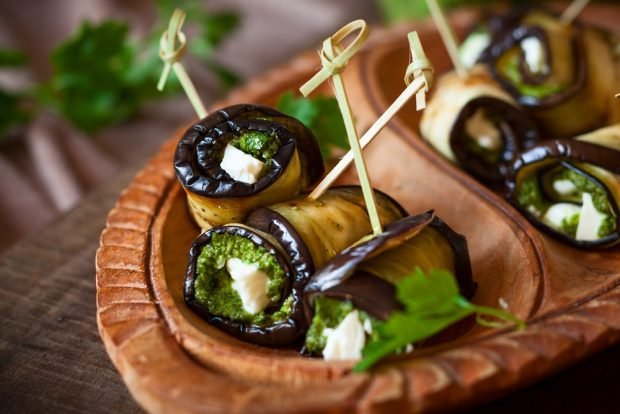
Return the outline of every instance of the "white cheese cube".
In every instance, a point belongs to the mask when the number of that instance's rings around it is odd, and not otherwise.
[[[590,193],[583,193],[582,198],[582,204],[580,218],[576,233],[576,240],[581,241],[592,241],[600,239],[598,235],[598,231],[606,216],[598,211],[593,204],[592,197]]]
[[[358,311],[354,310],[349,313],[340,323],[336,328],[328,332],[326,345],[323,351],[323,356],[325,360],[360,360],[362,355],[361,352],[365,344],[366,339],[363,325],[360,320]]]
[[[569,203],[558,203],[551,206],[547,211],[543,219],[544,222],[554,228],[559,229],[562,227],[562,222],[576,215],[580,214],[581,208],[577,205]]]
[[[248,264],[237,258],[229,258],[226,263],[226,267],[230,276],[233,280],[232,285],[233,289],[239,294],[245,311],[251,314],[256,314],[263,310],[269,303],[269,299],[267,295],[269,278],[265,273],[258,269],[258,266],[254,264]]]
[[[520,44],[523,51],[526,65],[531,73],[536,74],[547,72],[548,68],[547,67],[545,51],[543,44],[537,37],[531,36],[522,40]]]
[[[367,333],[365,334],[371,335],[373,331],[372,324],[370,320],[371,319],[366,319],[363,324],[364,330]]]
[[[575,185],[571,180],[565,179],[562,179],[554,181],[553,186],[554,190],[560,195],[566,196],[574,193],[577,191],[577,187]]]
[[[481,147],[491,150],[496,150],[501,148],[502,144],[502,140],[501,133],[497,127],[490,121],[486,118],[482,109],[478,109],[473,115],[466,120],[465,125],[465,130],[468,135],[476,140]]]
[[[228,144],[225,149],[223,158],[219,166],[234,179],[248,184],[252,184],[256,182],[264,166],[263,162],[240,150],[229,144]]]

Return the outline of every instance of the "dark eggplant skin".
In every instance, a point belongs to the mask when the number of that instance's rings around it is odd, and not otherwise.
[[[493,97],[479,97],[469,101],[460,111],[450,133],[450,142],[451,148],[460,165],[468,172],[482,181],[492,186],[497,185],[502,185],[511,163],[518,153],[535,145],[540,139],[538,129],[534,120],[516,107],[506,102]],[[467,151],[466,146],[462,141],[466,122],[479,108],[490,108],[502,116],[501,130],[504,146],[500,161],[492,167],[487,163]]]
[[[271,347],[279,347],[289,345],[303,336],[307,329],[303,313],[302,288],[293,279],[293,269],[287,257],[270,241],[258,232],[244,226],[229,225],[211,228],[196,238],[190,249],[184,289],[184,298],[187,305],[202,318],[210,324],[235,337],[244,341],[259,345]],[[286,272],[289,282],[284,289],[282,297],[283,302],[291,293],[293,297],[292,310],[287,319],[269,326],[262,326],[246,323],[234,322],[212,314],[206,308],[196,301],[195,294],[195,281],[197,277],[197,260],[203,248],[210,240],[214,233],[226,233],[243,237],[248,239],[262,247],[275,256],[278,262]]]
[[[562,163],[569,168],[575,168],[568,164],[574,162],[590,164],[604,169],[613,174],[620,175],[620,151],[601,145],[583,141],[567,139],[563,140],[553,140],[545,141],[518,156],[513,164],[506,179],[505,188],[505,198],[516,208],[533,224],[542,231],[567,244],[580,248],[592,249],[612,246],[620,241],[620,202],[604,184],[596,177],[582,170],[578,172],[600,185],[605,190],[612,209],[616,216],[616,230],[614,234],[596,241],[579,241],[548,226],[524,208],[519,205],[517,191],[517,181],[520,171],[525,167],[551,160]]]
[[[314,299],[319,295],[350,301],[358,308],[381,320],[387,319],[392,312],[403,309],[395,296],[395,289],[392,284],[376,276],[355,270],[364,261],[384,251],[395,248],[421,231],[428,226],[433,228],[446,238],[453,250],[455,275],[462,295],[469,299],[475,294],[476,284],[473,279],[466,238],[453,230],[430,210],[425,213],[407,217],[386,226],[383,233],[369,240],[350,247],[330,261],[313,275],[304,289],[304,306],[307,323],[310,324],[313,316]]]
[[[175,153],[174,164],[176,174],[186,193],[190,210],[195,222],[204,229],[229,223],[242,222],[247,214],[252,208],[263,205],[268,205],[292,198],[302,192],[309,190],[323,174],[324,166],[317,141],[308,128],[295,119],[270,108],[258,105],[242,104],[224,108],[206,117],[188,130],[179,142]],[[279,140],[280,147],[270,161],[268,171],[253,184],[236,181],[220,167],[222,152],[233,137],[246,131],[256,131],[263,132]]]
[[[188,130],[178,143],[174,158],[174,166],[177,177],[183,186],[192,193],[212,198],[245,197],[259,193],[274,182],[284,171],[296,148],[301,156],[302,171],[307,171],[307,186],[315,182],[323,175],[324,167],[318,144],[311,131],[297,120],[269,107],[251,104],[238,104],[223,108],[207,116]],[[254,130],[273,134],[281,141],[281,147],[272,159],[272,168],[253,185],[233,180],[220,166],[220,160],[216,158],[230,140],[221,138],[244,130]]]

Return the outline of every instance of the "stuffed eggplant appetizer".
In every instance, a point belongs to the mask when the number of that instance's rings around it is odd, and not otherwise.
[[[290,253],[298,274],[308,277],[326,262],[351,245],[372,232],[361,187],[357,186],[332,187],[316,201],[302,196],[292,200],[267,207],[256,208],[248,216],[246,223],[250,226],[273,235],[284,248]],[[408,215],[401,205],[383,192],[375,190],[375,198],[381,224],[385,225]]]
[[[302,337],[306,330],[302,306],[302,291],[314,269],[369,233],[371,229],[360,187],[332,188],[317,200],[300,198],[266,208],[259,208],[249,214],[246,225],[234,224],[211,228],[196,239],[191,249],[185,283],[185,302],[209,323],[240,339],[256,344],[275,347],[287,345]],[[405,216],[404,210],[395,201],[381,193],[376,193],[378,209],[382,223],[386,224]]]
[[[450,160],[457,163],[480,181],[491,186],[503,183],[507,168],[517,153],[534,145],[539,139],[537,128],[532,118],[520,108],[516,102],[489,74],[487,69],[482,65],[477,65],[469,71],[467,78],[463,79],[453,72],[444,75],[438,82],[437,88],[421,118],[420,129],[422,136],[441,153]]]
[[[553,236],[573,246],[593,248],[610,246],[620,241],[620,123],[578,137],[572,140],[557,140],[547,141],[521,154],[514,164],[506,185],[506,196],[532,223]]]
[[[469,299],[475,293],[475,289],[466,239],[455,232],[431,211],[423,214],[407,217],[388,225],[383,233],[371,239],[354,245],[331,260],[311,278],[304,290],[305,314],[309,327],[305,342],[305,351],[315,355],[322,355],[325,360],[355,360],[361,358],[361,352],[368,339],[373,337],[373,324],[388,319],[391,313],[402,308],[396,297],[394,284],[414,271],[418,267],[425,271],[432,269],[445,269],[455,273],[462,295]]]
[[[318,144],[310,130],[297,120],[268,107],[244,104],[226,107],[207,116],[188,130],[178,144],[174,158],[174,167],[178,178],[185,190],[192,215],[199,226],[204,229],[223,224],[243,221],[247,212],[258,205],[267,205],[291,198],[308,189],[323,175],[324,167]]]
[[[613,101],[610,93],[617,83],[616,65],[618,58],[615,51],[618,41],[609,34],[593,27],[585,27],[576,23],[567,24],[552,14],[538,9],[522,9],[506,16],[494,17],[489,24],[491,43],[483,53],[481,59],[488,64],[492,74],[519,103],[528,109],[540,123],[545,132],[554,137],[569,137],[618,121],[611,118]],[[583,104],[587,102],[587,110],[583,110]]]

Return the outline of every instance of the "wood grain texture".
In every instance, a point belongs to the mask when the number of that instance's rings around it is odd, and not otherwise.
[[[38,412],[61,413],[107,412],[138,413],[142,411],[132,399],[106,356],[96,328],[96,293],[93,258],[98,245],[97,236],[105,226],[105,215],[114,204],[114,200],[135,172],[135,168],[124,173],[84,200],[79,208],[60,218],[45,230],[11,248],[0,257],[0,413],[34,413]],[[114,286],[117,276],[110,273],[100,275],[110,286]],[[134,287],[144,286],[145,281],[134,280]]]
[[[373,183],[403,203],[412,212],[435,207],[441,217],[470,239],[474,272],[481,287],[473,301],[495,307],[500,297],[508,302],[512,311],[529,320],[527,330],[516,332],[473,329],[454,342],[443,344],[385,363],[370,374],[350,374],[350,364],[337,364],[301,358],[291,350],[273,350],[247,345],[212,328],[187,310],[180,294],[187,249],[197,232],[188,216],[181,191],[172,174],[172,150],[179,137],[173,137],[127,188],[109,215],[97,255],[97,321],[108,352],[135,398],[151,412],[246,412],[332,411],[337,412],[421,411],[465,407],[535,381],[620,340],[620,251],[617,247],[604,253],[576,251],[542,236],[501,199],[443,160],[419,139],[415,132],[416,117],[405,114],[366,150]],[[406,27],[376,33],[366,51],[351,62],[346,78],[360,129],[366,128],[400,85]],[[251,82],[223,104],[242,101],[271,104],[280,92],[298,85],[315,71],[319,61],[314,54],[306,54],[289,64]],[[444,67],[437,39],[426,39],[423,33],[432,34],[428,27],[418,26],[431,59]],[[463,15],[459,22],[465,27],[471,15]]]

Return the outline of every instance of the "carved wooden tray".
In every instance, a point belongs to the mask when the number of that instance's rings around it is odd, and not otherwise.
[[[518,332],[473,328],[455,341],[418,351],[404,359],[379,365],[372,373],[352,374],[348,363],[331,363],[299,356],[294,350],[274,350],[243,343],[211,327],[189,311],[182,299],[182,283],[190,244],[198,233],[188,214],[183,193],[174,176],[171,157],[179,136],[172,137],[127,187],[110,213],[97,255],[97,290],[98,324],[106,349],[136,400],[149,411],[183,413],[206,412],[329,412],[420,411],[454,408],[477,404],[542,378],[620,340],[620,247],[602,251],[580,251],[560,244],[539,233],[507,203],[440,157],[416,135],[418,116],[410,105],[366,151],[373,184],[401,202],[412,213],[434,208],[443,219],[468,238],[475,278],[480,286],[473,302],[497,307],[501,297],[511,311],[528,320],[528,328]],[[364,131],[404,87],[402,80],[408,57],[406,35],[411,26],[386,30],[376,29],[366,48],[347,67],[345,79],[359,130]],[[273,103],[282,91],[296,88],[319,68],[317,53],[308,53],[250,83],[216,106],[245,102]],[[416,29],[439,72],[448,69],[448,59],[432,24],[417,24]],[[583,17],[618,31],[620,8],[590,7]],[[460,12],[454,22],[459,33],[475,19],[475,12]],[[348,172],[342,181],[353,182],[354,173]]]

